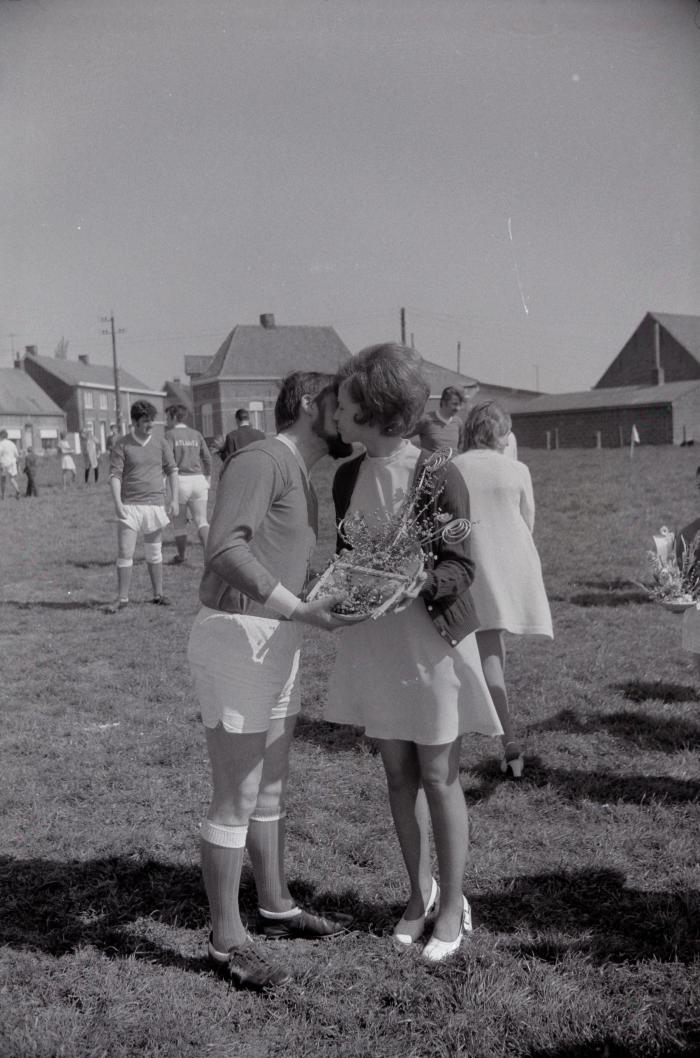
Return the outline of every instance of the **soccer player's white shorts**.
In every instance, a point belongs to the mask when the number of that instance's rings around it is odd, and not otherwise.
[[[206,727],[213,728],[222,723],[225,730],[234,733],[267,732],[271,720],[296,715],[300,709],[299,661],[303,627],[297,622],[226,613],[204,607],[198,613],[189,638],[188,659],[203,722]]]
[[[189,510],[197,528],[208,524],[207,517],[207,504],[209,487],[205,476],[201,474],[179,475],[178,484],[179,514],[172,519],[175,528],[185,528],[187,523],[187,511]]]
[[[118,520],[119,524],[127,526],[135,531],[150,534],[168,525],[169,519],[163,506],[142,504],[124,504],[126,518]]]

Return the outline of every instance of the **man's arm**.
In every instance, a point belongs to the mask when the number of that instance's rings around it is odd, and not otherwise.
[[[126,515],[121,497],[121,477],[110,476],[110,486],[117,516],[120,519],[124,519]]]
[[[125,518],[126,514],[122,500],[121,495],[122,478],[124,470],[124,462],[125,460],[123,446],[118,443],[114,445],[110,454],[110,461],[109,474],[110,486],[117,516],[121,519]]]

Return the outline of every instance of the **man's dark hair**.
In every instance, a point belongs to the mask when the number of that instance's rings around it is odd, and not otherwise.
[[[166,413],[174,418],[175,418],[178,423],[185,422],[188,416],[188,410],[187,406],[181,403],[174,403],[165,408]]]
[[[443,403],[453,397],[457,397],[462,405],[465,399],[463,391],[459,388],[455,386],[449,386],[444,388],[441,394],[440,402]]]
[[[8,437],[8,433],[6,429],[1,429],[0,432],[0,439],[4,439]]]
[[[143,418],[145,418],[151,421],[155,420],[157,416],[157,409],[153,404],[145,400],[137,400],[131,405],[130,412],[131,420],[135,422]]]
[[[250,418],[249,411],[243,408],[238,408],[235,413],[235,418],[236,422],[240,424],[244,422],[249,422]]]
[[[293,372],[283,379],[274,410],[276,428],[278,432],[291,426],[298,420],[303,396],[309,396],[316,400],[324,390],[332,389],[334,382],[333,376],[325,373],[317,372]]]

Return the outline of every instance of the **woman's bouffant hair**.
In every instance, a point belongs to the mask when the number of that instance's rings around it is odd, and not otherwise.
[[[337,383],[348,382],[348,393],[352,401],[361,407],[355,419],[358,425],[378,426],[382,434],[389,436],[411,437],[423,413],[430,391],[421,369],[422,359],[414,349],[396,343],[386,343],[366,347],[344,364],[338,372]]]
[[[510,415],[495,401],[487,401],[475,405],[467,415],[464,431],[464,451],[476,448],[489,448],[496,449],[505,447],[504,441],[511,429],[512,424]]]

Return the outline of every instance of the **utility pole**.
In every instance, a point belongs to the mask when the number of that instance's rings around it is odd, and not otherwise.
[[[457,373],[461,375],[461,343],[459,340],[457,343]]]
[[[535,388],[538,393],[540,391],[539,378],[539,365],[534,363],[535,377]]]
[[[123,432],[123,422],[122,417],[118,367],[116,343],[116,333],[125,333],[124,329],[115,330],[115,323],[113,310],[109,317],[102,317],[102,322],[110,324],[110,331],[104,330],[100,333],[107,335],[111,333],[115,402],[115,414],[117,429],[120,436]]]
[[[401,342],[402,345],[406,346],[406,317],[405,308],[401,308],[400,313]]]

